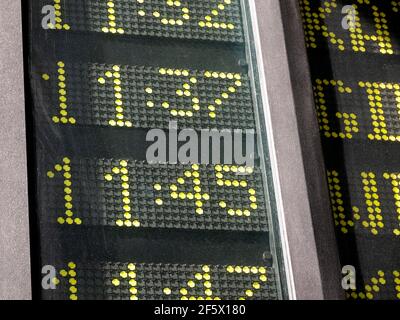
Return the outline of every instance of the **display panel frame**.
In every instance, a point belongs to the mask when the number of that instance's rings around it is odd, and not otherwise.
[[[259,26],[253,18],[253,29],[258,27],[262,42],[256,41],[258,48],[257,57],[259,64],[264,56],[265,69],[274,69],[276,63],[283,63],[283,69],[270,73],[266,71],[265,84],[261,76],[261,86],[269,88],[263,92],[263,102],[267,103],[265,123],[272,126],[271,133],[274,133],[274,138],[269,140],[273,166],[274,184],[281,228],[280,232],[284,246],[284,252],[290,252],[291,262],[287,259],[285,265],[287,270],[290,298],[323,298],[323,284],[320,277],[319,261],[322,257],[317,257],[313,232],[310,205],[308,201],[308,195],[304,195],[304,191],[307,187],[302,161],[292,163],[292,159],[302,159],[302,154],[295,127],[286,126],[275,121],[281,105],[276,98],[285,99],[287,92],[291,92],[292,88],[291,83],[286,81],[290,78],[290,71],[287,67],[287,58],[280,50],[284,49],[285,36],[283,32],[282,24],[283,17],[277,1],[256,1],[250,0],[249,4],[254,17],[258,16]],[[10,1],[9,8],[14,8],[13,14],[7,13],[8,20],[20,22],[21,12],[19,2]],[[26,282],[17,286],[18,297],[30,298],[30,283]],[[26,252],[29,248],[29,241],[20,239],[9,245],[7,252],[22,246]],[[273,79],[285,79],[285,84],[278,84],[287,91],[271,91],[277,87],[271,86]],[[293,115],[293,102],[284,104],[288,108],[292,123],[296,124],[297,120]],[[297,230],[300,224],[303,228],[305,222],[300,222],[303,217],[311,224],[306,226],[307,232]],[[295,181],[299,182],[296,186],[291,185],[289,193],[288,186],[283,182],[292,180],[295,173]],[[25,269],[24,274],[29,278],[29,262],[25,260],[21,265]],[[21,234],[28,236],[28,222],[26,225],[18,227]],[[304,209],[301,215],[289,224],[288,220],[296,216],[299,207]],[[17,264],[10,260],[8,264],[14,272],[18,274]],[[0,289],[0,295],[10,291],[10,285]],[[21,50],[22,43],[14,42],[15,50]],[[19,84],[23,85],[22,74],[13,73],[19,78]],[[23,138],[18,144],[21,148],[25,148],[25,142]],[[308,274],[309,270],[301,270],[301,268],[314,270],[316,276]],[[17,106],[24,111],[24,103],[20,101]],[[27,208],[22,210],[25,217],[29,216]],[[9,122],[3,127],[7,130],[13,124]],[[269,54],[267,49],[271,42],[274,43]],[[303,254],[307,252],[306,257],[300,258],[299,254]],[[295,202],[292,194],[298,195]],[[304,259],[309,262],[305,268]],[[291,147],[288,150],[288,140]],[[6,90],[5,96],[10,95]],[[18,24],[17,29],[22,29]],[[265,70],[260,70],[261,75]],[[23,198],[27,202],[27,196]],[[299,225],[295,223],[300,221]]]
[[[24,88],[22,23],[21,6],[20,1],[6,0],[3,4],[7,10],[0,10],[0,35],[2,40],[0,44],[0,69],[5,80],[0,87],[0,107],[1,111],[0,128],[1,141],[0,146],[0,173],[2,177],[0,181],[0,286],[0,299],[31,299],[30,249],[29,232],[28,190],[27,167]]]

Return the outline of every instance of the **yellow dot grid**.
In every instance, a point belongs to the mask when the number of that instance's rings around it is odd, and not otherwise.
[[[317,79],[314,88],[314,93],[316,105],[319,124],[321,132],[323,132],[326,137],[330,138],[353,139],[353,134],[359,132],[357,117],[354,113],[347,113],[337,112],[336,115],[337,118],[342,120],[344,124],[344,132],[337,132],[332,129],[329,121],[327,103],[325,94],[325,90],[327,86],[332,86],[337,88],[338,92],[344,94],[352,94],[352,89],[348,87],[344,86],[343,81],[339,80],[325,80]]]
[[[168,101],[165,101],[160,104],[162,108],[170,110],[170,114],[175,117],[192,117],[194,113],[200,111],[201,107],[199,98],[192,95],[192,86],[197,84],[198,80],[194,77],[190,77],[189,70],[171,69],[159,68],[159,73],[163,75],[187,77],[188,81],[183,84],[182,88],[178,88],[175,93],[179,97],[184,97],[191,98],[193,112],[192,110],[179,110],[172,107]],[[222,107],[224,102],[229,99],[230,95],[236,93],[238,87],[242,87],[241,75],[237,74],[220,72],[204,71],[204,78],[227,79],[234,81],[234,84],[228,88],[227,92],[222,92],[221,95],[214,100],[214,104],[208,106],[209,116],[211,119],[215,119],[217,115],[216,111],[218,107]],[[152,108],[156,105],[153,100],[148,100],[146,103],[147,107]],[[152,95],[154,90],[150,87],[146,87],[145,90],[146,94]]]
[[[191,166],[192,170],[188,170],[184,172],[184,177],[177,178],[176,183],[170,184],[169,187],[170,193],[170,197],[175,200],[186,201],[186,199],[194,201],[196,209],[195,212],[199,215],[203,215],[204,213],[203,207],[204,201],[208,201],[210,198],[209,194],[205,193],[202,193],[201,181],[200,178],[199,165],[195,164]],[[188,180],[191,180],[193,184],[193,192],[179,192],[179,186],[182,186],[186,184]],[[160,198],[156,198],[155,202],[158,206],[162,206],[164,201]],[[163,187],[159,184],[155,184],[153,188],[157,191],[161,191]]]
[[[179,290],[180,300],[221,300],[220,297],[213,295],[211,278],[210,271],[210,267],[207,265],[202,265],[202,272],[199,272],[194,275],[193,279],[188,279],[187,286],[183,287]],[[227,266],[226,271],[229,273],[233,273],[242,274],[240,273],[259,275],[259,281],[263,282],[267,281],[266,269],[264,267],[236,266]],[[244,296],[239,298],[239,300],[245,300],[246,298],[250,298],[254,296],[254,291],[259,290],[261,286],[260,282],[256,281],[252,283],[252,289],[248,289],[244,292]],[[196,296],[190,295],[190,290],[196,287],[198,285],[202,285],[204,290],[204,296]],[[169,288],[167,287],[162,290],[165,295],[170,295],[174,292]]]
[[[375,295],[375,294],[379,293],[382,287],[386,285],[385,273],[381,270],[377,272],[377,277],[372,277],[369,282],[369,283],[364,286],[365,291],[361,292],[358,292],[354,291],[350,293],[348,291],[347,295],[347,298],[358,299],[362,299],[362,300],[366,299],[370,300],[374,299]]]
[[[181,1],[176,1],[166,0],[166,4],[171,7],[175,7],[180,8],[180,9],[182,13],[182,19],[177,19],[165,17],[158,11],[154,11],[152,12],[152,16],[160,20],[160,22],[164,25],[171,25],[176,26],[174,25],[180,26],[184,25],[184,23],[190,19],[190,11],[188,7],[182,5]],[[145,10],[140,9],[137,13],[139,17],[143,17],[147,14]],[[138,4],[142,4],[146,1],[142,0],[137,0]]]
[[[383,90],[393,90],[396,97],[396,101],[399,115],[400,117],[400,84],[369,82],[359,82],[359,86],[366,89],[368,96],[372,122],[373,130],[374,133],[370,133],[367,137],[371,140],[380,140],[396,142],[400,142],[400,135],[392,135],[388,133],[387,125],[386,120],[384,113],[384,106],[382,102],[382,96],[381,94]]]
[[[70,124],[76,124],[76,120],[72,117],[68,117],[67,104],[66,78],[65,64],[62,60],[57,63],[58,68],[57,73],[58,71],[58,86],[59,102],[59,106],[60,110],[58,116],[53,116],[51,120],[55,123]],[[46,81],[50,81],[50,76],[47,74],[42,74],[42,79]]]
[[[225,179],[224,175],[231,172],[237,174],[252,174],[255,170],[251,167],[223,165],[215,165],[215,173],[217,181],[217,185],[222,187],[223,186],[237,188],[248,188],[248,184],[246,180],[237,180]],[[251,210],[256,210],[258,206],[257,203],[256,190],[249,188],[248,191],[248,195],[250,203],[250,208],[243,209],[239,209],[229,208],[227,203],[223,199],[219,203],[220,207],[227,210],[227,213],[231,216],[241,216],[249,217],[251,214]]]
[[[391,1],[393,11],[398,13],[399,11],[400,13],[400,1]]]
[[[75,224],[79,225],[82,224],[81,219],[77,218],[73,219],[74,215],[72,210],[73,206],[72,201],[73,201],[72,192],[72,182],[71,165],[71,161],[69,158],[65,157],[62,164],[56,164],[54,167],[54,171],[47,171],[47,177],[51,179],[55,177],[56,172],[63,174],[64,180],[64,191],[65,209],[66,207],[65,216],[68,218],[62,217],[58,217],[56,221],[60,224],[64,224],[66,223],[70,225]]]
[[[400,271],[396,270],[394,271],[393,272],[394,279],[396,294],[396,298],[399,299],[400,299]]]
[[[211,11],[208,15],[204,17],[204,20],[199,21],[199,26],[203,28],[227,29],[231,30],[235,29],[235,25],[232,23],[227,23],[219,21],[213,21],[218,18],[221,12],[225,10],[226,6],[232,4],[231,0],[223,0],[218,3],[217,7],[212,10]]]
[[[133,263],[129,263],[126,272],[125,270],[120,272],[120,278],[115,278],[111,281],[113,286],[118,287],[121,285],[121,281],[128,281],[129,285],[130,286],[129,291],[131,295],[129,300],[138,300],[138,293],[136,275],[136,265]]]
[[[213,295],[211,278],[210,271],[210,267],[207,265],[202,265],[202,272],[199,272],[194,275],[193,279],[188,279],[187,286],[180,288],[179,293],[181,300],[221,300],[220,297]],[[203,285],[204,295],[202,296],[198,296],[190,295],[190,290],[196,287],[198,285]],[[166,295],[172,294],[172,290],[169,288],[164,288],[162,292]]]
[[[130,205],[131,202],[130,197],[130,191],[129,171],[127,167],[128,166],[128,162],[124,160],[120,160],[120,167],[114,167],[111,171],[111,173],[106,173],[104,177],[106,181],[112,181],[114,176],[115,175],[119,175],[121,179],[121,184],[122,192],[121,190],[122,199],[122,203],[123,201],[122,207],[124,211],[124,216],[125,220],[118,219],[115,224],[120,227],[140,227],[140,222],[137,218],[132,220],[132,209]]]
[[[377,235],[379,233],[379,229],[383,229],[384,227],[381,205],[379,199],[377,184],[376,179],[376,175],[371,172],[362,172],[361,175],[362,181],[366,207],[367,205],[368,220],[362,221],[362,226],[365,228],[370,230],[373,235]],[[357,220],[361,219],[358,208],[354,207],[353,209],[355,213],[354,215]]]
[[[260,289],[262,284],[260,283],[264,283],[267,282],[268,278],[267,277],[267,272],[266,268],[262,267],[248,266],[227,266],[226,270],[227,270],[228,273],[245,274],[252,274],[257,275],[260,282],[256,281],[252,283],[252,289],[248,289],[244,292],[244,296],[239,298],[239,300],[245,300],[254,296],[254,292]]]
[[[392,188],[393,194],[395,201],[396,210],[398,217],[399,223],[400,225],[400,174],[392,173],[384,173],[383,176],[386,179],[391,181]],[[393,230],[393,232],[396,236],[400,236],[400,228],[397,228]]]
[[[394,51],[393,51],[385,13],[379,11],[378,6],[371,6],[373,13],[375,23],[376,31],[376,35],[368,35],[364,34],[360,21],[360,15],[358,10],[358,6],[355,4],[353,5],[355,17],[354,21],[350,18],[349,24],[349,28],[352,46],[353,51],[358,52],[366,52],[365,41],[372,41],[377,42],[380,48],[380,52],[383,54],[394,54]],[[358,0],[358,4],[365,4],[369,5],[371,4],[370,0]]]
[[[71,29],[69,25],[64,23],[63,25],[62,13],[61,10],[62,12],[61,0],[54,0],[54,4],[55,14],[56,18],[55,19],[56,24],[54,26],[52,23],[48,23],[49,30],[50,29],[56,29],[60,30],[64,29],[65,30],[69,30]]]
[[[340,51],[345,50],[344,41],[337,37],[335,33],[329,31],[326,22],[325,22],[328,15],[331,14],[333,8],[337,8],[337,4],[336,0],[325,1],[323,6],[318,8],[317,12],[312,12],[309,0],[300,0],[301,8],[301,12],[303,20],[303,24],[305,33],[306,43],[307,47],[317,48],[316,37],[316,33],[321,33],[325,37],[329,39],[331,43],[337,46]]]
[[[102,28],[102,32],[116,34],[116,33],[120,34],[124,34],[124,29],[120,27],[117,27],[116,18],[115,5],[115,1],[113,0],[109,0],[107,3],[107,10],[108,26],[106,26]]]
[[[129,127],[129,128],[133,126],[132,122],[128,120],[125,120],[124,111],[123,99],[122,90],[122,86],[120,68],[118,65],[114,65],[111,71],[110,70],[105,72],[105,77],[112,81],[113,83],[115,101],[114,102],[116,113],[115,119],[108,120],[109,125],[115,127],[115,126],[122,127]],[[102,85],[106,84],[106,79],[102,77],[98,77],[98,82]]]
[[[60,270],[59,275],[63,278],[68,278],[69,290],[69,299],[72,300],[78,300],[78,296],[77,279],[76,264],[73,262],[69,262],[68,265],[68,269],[66,270],[67,269]],[[52,279],[52,282],[56,285],[60,284],[60,280],[56,277]]]
[[[344,205],[343,196],[341,188],[341,183],[338,172],[334,171],[328,171],[327,174],[328,179],[328,183],[330,194],[331,205],[333,213],[335,225],[340,228],[342,233],[347,234],[350,228],[354,227],[354,223],[353,219],[348,217],[345,212]]]

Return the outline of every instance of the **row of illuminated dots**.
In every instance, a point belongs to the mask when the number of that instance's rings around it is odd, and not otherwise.
[[[176,299],[187,300],[221,300],[221,296],[215,293],[216,289],[220,292],[218,282],[213,280],[213,274],[217,272],[217,278],[221,278],[223,273],[230,275],[247,276],[252,278],[247,285],[241,281],[236,281],[232,278],[232,285],[240,285],[241,295],[235,298],[238,300],[246,300],[254,297],[257,292],[266,288],[266,283],[268,279],[266,267],[230,265],[226,266],[217,271],[213,270],[212,266],[206,265],[199,266],[199,270],[193,272],[193,275],[186,280],[186,283],[178,287],[165,286],[160,288],[154,287],[153,288],[144,281],[146,287],[140,288],[138,284],[138,272],[140,271],[138,265],[134,263],[129,263],[126,268],[120,271],[117,277],[110,278],[108,285],[114,288],[121,288],[121,298],[129,297],[130,300],[140,300],[141,293],[146,296],[146,290],[149,289],[154,293],[165,297],[166,299],[172,297]],[[60,270],[56,276],[50,280],[56,287],[60,285],[62,281],[66,282],[68,289],[68,296],[70,300],[79,300],[79,290],[77,266],[75,262],[69,262],[67,268]],[[163,278],[168,280],[168,276],[164,275]],[[226,295],[231,295],[231,292],[226,292]],[[168,275],[173,277],[172,272]],[[86,277],[89,272],[85,272]]]
[[[336,112],[334,118],[331,111],[338,107],[330,104],[335,103],[328,100],[327,91],[334,90],[342,95],[353,95],[354,89],[345,85],[343,81],[339,80],[316,79],[314,87],[314,91],[315,101],[320,129],[326,138],[353,139],[360,131],[359,116],[354,112]],[[400,142],[400,131],[392,133],[390,128],[391,122],[387,121],[385,113],[393,109],[400,120],[400,84],[396,83],[372,82],[364,82],[360,81],[358,85],[367,95],[368,102],[371,120],[372,130],[367,136],[369,140]],[[339,131],[332,122],[332,118],[342,123],[343,129]],[[387,98],[385,94],[390,95],[394,103],[388,105],[384,102]],[[354,101],[354,105],[360,105],[359,101]],[[364,97],[363,93],[356,96]]]
[[[213,102],[206,105],[202,105],[200,98],[193,93],[193,89],[197,86],[198,78],[192,75],[189,70],[159,68],[159,74],[167,77],[171,77],[171,82],[176,77],[182,78],[182,85],[176,89],[174,93],[176,98],[186,98],[182,101],[183,107],[175,106],[169,101],[162,101],[158,106],[154,101],[154,86],[148,86],[143,89],[143,93],[148,97],[145,104],[147,108],[152,109],[156,107],[167,110],[172,117],[183,118],[190,118],[202,109],[206,109],[208,113],[209,118],[215,119],[219,110],[227,103],[243,84],[242,77],[239,73],[232,73],[209,71],[204,71],[202,76],[206,79],[217,79],[229,81],[226,90],[221,92],[215,97]],[[132,127],[135,125],[128,119],[126,114],[125,99],[123,91],[124,87],[122,81],[121,66],[115,65],[97,79],[100,85],[108,84],[112,86],[114,96],[113,107],[115,110],[115,116],[107,121],[110,126],[127,127]],[[62,60],[57,63],[57,79],[59,106],[59,113],[51,118],[54,123],[67,124],[77,124],[77,119],[69,114],[66,65]],[[48,81],[52,78],[46,73],[41,75],[44,81]]]
[[[145,4],[145,0],[135,0],[138,4],[138,8],[132,12],[132,16],[143,18],[147,18],[149,17],[158,21],[160,25],[169,26],[185,26],[188,22],[192,20],[190,6],[184,6],[181,1],[166,1],[166,5],[177,10],[173,17],[168,17],[167,13],[154,9],[149,9],[149,5],[146,2],[146,7],[140,8],[140,5]],[[227,9],[232,4],[232,0],[221,0],[218,2],[210,5],[209,13],[198,21],[198,26],[201,28],[205,28],[219,30],[235,30],[237,27],[237,21],[224,21],[224,16]],[[107,24],[100,29],[103,33],[124,34],[126,31],[123,20],[127,13],[120,17],[117,12],[118,2],[111,0],[104,0],[107,4],[106,9],[104,12],[107,18]],[[47,23],[50,29],[65,30],[70,30],[74,28],[70,24],[64,21],[63,14],[63,7],[60,0],[54,0],[55,18],[55,24],[51,23]]]
[[[364,194],[364,210],[360,210],[358,206],[351,206],[345,203],[345,192],[344,186],[346,182],[340,173],[334,170],[327,172],[331,203],[335,223],[342,233],[346,234],[355,227],[356,223],[359,223],[363,229],[369,230],[374,235],[380,235],[386,228],[386,223],[389,214],[395,214],[397,217],[397,227],[393,226],[392,234],[396,236],[400,236],[400,173],[383,173],[382,176],[389,185],[392,191],[392,198],[396,209],[394,213],[384,212],[382,202],[382,195],[379,190],[378,175],[374,172],[361,172],[360,177],[362,184],[360,194]],[[350,207],[352,209],[345,209]]]
[[[247,198],[240,199],[245,205],[240,208],[234,208],[224,199],[219,199],[218,206],[225,211],[228,216],[232,217],[247,218],[251,217],[252,212],[258,209],[257,191],[249,185],[246,176],[254,174],[254,168],[252,167],[229,165],[214,165],[216,184],[221,187],[227,187],[241,190],[247,194]],[[188,203],[194,203],[194,214],[201,215],[205,213],[204,208],[205,202],[210,201],[211,197],[208,193],[203,190],[201,179],[200,166],[194,163],[189,169],[185,170],[181,176],[171,183],[165,186],[164,183],[154,183],[152,191],[161,193],[166,190],[169,194],[168,199]],[[134,216],[135,209],[131,205],[133,195],[131,194],[132,182],[129,176],[129,161],[125,160],[121,160],[119,164],[104,174],[104,180],[110,182],[114,180],[119,183],[120,195],[120,208],[123,212],[123,219],[116,220],[115,224],[120,227],[141,227],[140,219]],[[74,214],[73,205],[73,187],[71,167],[72,167],[71,160],[65,157],[61,163],[55,165],[53,170],[47,172],[48,178],[52,179],[59,175],[64,179],[63,185],[65,213],[56,219],[59,224],[82,224],[82,220]],[[158,197],[154,201],[155,205],[163,207],[165,199]],[[235,174],[238,178],[232,179],[224,177],[228,174]],[[178,191],[183,188],[188,190],[182,191]]]
[[[346,12],[342,12],[343,16],[343,20],[334,20],[341,24],[338,29],[348,32],[351,40],[349,46],[353,52],[359,53],[363,53],[367,52],[367,42],[373,42],[378,50],[381,54],[387,54],[391,55],[395,53],[393,49],[393,40],[389,31],[387,14],[380,10],[378,6],[368,1],[358,0],[359,4],[353,4],[347,8],[340,6],[340,8]],[[313,11],[310,4],[310,0],[300,0],[301,6],[301,10],[306,41],[307,46],[311,48],[317,48],[317,37],[319,35],[328,39],[330,43],[342,51],[347,50],[347,45],[344,40],[336,35],[327,24],[327,20],[330,15],[338,9],[337,0],[324,1],[324,4]],[[373,34],[368,34],[364,31],[364,27],[361,22],[360,5],[368,6],[374,19],[373,27],[375,29]],[[399,3],[395,1],[391,2],[393,12],[399,12]]]
[[[400,299],[400,270],[393,270],[390,275],[391,281],[388,280],[389,274],[381,270],[379,270],[376,275],[368,279],[361,290],[354,289],[346,292],[347,298],[351,299],[370,300],[374,299],[378,299],[381,292],[383,288],[391,286],[394,290],[393,298]]]

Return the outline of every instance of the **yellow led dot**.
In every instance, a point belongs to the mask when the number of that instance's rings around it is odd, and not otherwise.
[[[60,224],[64,224],[65,223],[65,219],[61,217],[60,216],[57,220],[58,223]]]
[[[207,296],[211,296],[212,294],[212,290],[211,289],[207,289],[206,288],[205,293]]]
[[[169,288],[164,288],[163,291],[164,294],[169,295],[172,293],[171,289]]]
[[[187,295],[188,292],[187,289],[183,288],[181,290],[180,288],[180,293],[183,295]]]
[[[139,291],[135,288],[133,287],[132,286],[129,290],[132,295],[136,295],[138,292]]]
[[[132,222],[129,220],[125,220],[124,225],[127,227],[131,227],[132,226]],[[130,219],[129,217],[128,219]]]
[[[246,292],[245,292],[248,297],[252,297],[254,294],[252,290],[246,290]]]
[[[119,286],[120,285],[120,281],[118,279],[114,279],[113,278],[112,283],[114,286]]]
[[[140,221],[136,220],[135,219],[132,223],[133,226],[136,227],[140,227],[141,223],[140,225]]]
[[[196,273],[195,276],[195,277],[197,280],[201,280],[203,277],[204,276],[200,273]]]
[[[129,285],[133,287],[135,287],[137,285],[137,281],[134,279],[130,279],[129,281]]]
[[[117,226],[122,227],[124,224],[125,223],[121,220],[117,220],[116,223]]]
[[[258,269],[259,273],[264,274],[266,273],[266,269],[263,267],[261,267]]]
[[[235,268],[235,272],[237,273],[241,273],[242,272],[242,268],[240,266],[236,266]]]
[[[205,272],[209,272],[210,271],[210,267],[206,265],[205,264],[202,268],[203,271]]]

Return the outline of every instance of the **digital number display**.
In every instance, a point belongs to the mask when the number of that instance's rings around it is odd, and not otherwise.
[[[400,95],[399,60],[400,49],[397,39],[399,35],[399,3],[395,1],[356,0],[352,1],[314,1],[300,0],[301,9],[312,74],[316,109],[322,138],[334,222],[336,226],[342,266],[353,266],[356,271],[356,288],[347,290],[348,299],[400,299],[399,262],[400,210],[399,179],[400,129],[399,99]]]
[[[30,87],[27,103],[29,131],[30,194],[32,223],[33,291],[36,298],[76,300],[169,300],[278,299],[287,298],[282,246],[280,240],[274,188],[263,127],[260,123],[263,108],[251,34],[247,2],[236,0],[78,0],[35,0],[23,5],[28,17],[26,39]],[[186,129],[200,137],[205,131],[222,133],[221,141],[229,140],[223,133],[234,132],[231,162],[226,156],[229,145],[215,145],[214,137],[210,135],[211,145],[193,147],[202,157],[197,161],[183,161],[172,157],[172,128],[176,128],[176,136]],[[156,131],[165,134],[165,159],[156,161],[148,156],[150,145],[148,135]],[[240,149],[251,154],[251,163],[237,161]],[[220,150],[224,157],[213,158]]]
[[[152,300],[246,300],[250,298],[262,300],[277,299],[277,289],[274,284],[274,274],[270,268],[262,266],[216,265],[151,264],[130,262],[122,263],[100,263],[96,265],[86,265],[83,269],[78,263],[69,262],[64,266],[60,266],[55,277],[50,280],[57,285],[57,289],[50,293],[48,298],[76,300],[80,299],[91,300],[137,300]],[[84,280],[79,279],[83,276]]]
[[[44,102],[46,115],[51,115],[51,121],[60,125],[89,125],[136,128],[168,128],[169,122],[173,120],[178,121],[180,126],[184,128],[188,127],[196,129],[213,128],[245,128],[254,129],[254,113],[248,75],[231,72],[222,72],[210,70],[200,71],[187,69],[159,68],[140,66],[131,66],[67,63],[59,61],[41,68],[44,72],[38,72],[37,77],[43,80],[41,87],[43,96],[48,97],[48,101]]]
[[[48,166],[49,170],[41,180],[40,188],[43,192],[43,211],[48,214],[48,221],[64,225],[99,225],[126,228],[165,228],[239,230],[248,231],[267,231],[267,214],[263,195],[264,191],[260,170],[256,168],[230,165],[157,165],[129,160],[103,159],[96,160],[84,159],[76,161],[65,157],[60,163]],[[239,177],[238,172],[248,173]]]
[[[169,1],[163,0],[111,0],[107,1],[87,0],[83,1],[77,0],[64,1],[60,0],[54,0],[54,4],[56,16],[55,23],[49,22],[48,27],[57,31],[101,32],[106,34],[148,36],[218,41],[243,43],[244,39],[242,18],[239,0],[194,0]],[[38,4],[43,6],[50,1],[39,0]]]

